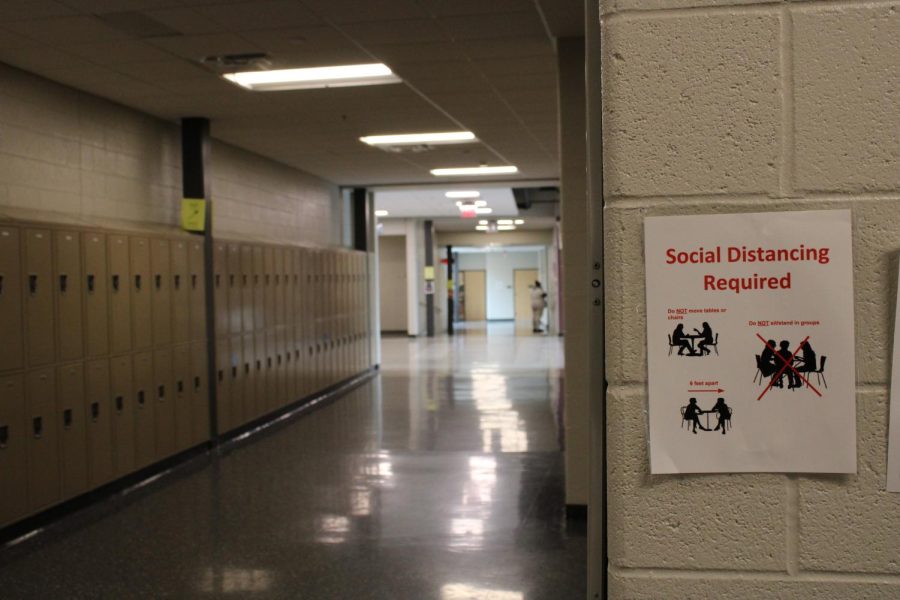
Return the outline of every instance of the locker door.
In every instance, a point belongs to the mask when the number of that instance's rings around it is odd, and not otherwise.
[[[24,278],[27,361],[30,366],[42,365],[53,362],[55,357],[54,318],[53,298],[51,236],[49,230],[29,229],[25,231],[25,265]]]
[[[276,407],[281,407],[285,405],[287,401],[286,362],[284,356],[284,330],[282,326],[274,331],[275,344],[274,365],[276,380],[277,391],[276,400]]]
[[[296,305],[296,289],[298,277],[297,270],[297,248],[286,248],[285,253],[285,271],[286,275],[285,298],[285,312],[283,348],[285,363],[286,393],[288,403],[298,400],[296,381],[296,361],[294,356],[296,344],[295,339]]]
[[[206,342],[193,342],[191,346],[191,358],[190,362],[191,374],[191,413],[192,441],[194,445],[210,440],[209,415],[209,400],[207,388],[207,353]]]
[[[0,340],[4,340],[0,347],[0,371],[19,369],[23,368],[23,332],[20,238],[19,229],[0,225]],[[0,523],[3,522],[4,509],[0,508]]]
[[[156,431],[154,414],[155,392],[153,365],[153,355],[150,351],[134,355],[133,362],[135,409],[135,462],[138,469],[145,467],[153,462],[156,457]]]
[[[25,396],[23,379],[21,375],[0,378],[0,489],[5,491],[0,494],[0,527],[13,522],[24,516],[28,512],[27,483],[27,454],[28,442],[26,438]]]
[[[206,331],[205,292],[204,257],[203,245],[199,242],[190,242],[188,249],[189,273],[188,290],[190,309],[190,336],[193,341],[205,340],[207,336]]]
[[[299,352],[297,368],[298,386],[298,396],[307,397],[312,391],[309,380],[311,356],[308,351],[310,345],[308,331],[311,318],[311,310],[309,300],[309,292],[310,284],[308,280],[309,264],[309,254],[306,248],[301,248],[298,255],[299,267],[299,281],[297,291],[297,319],[295,323],[295,336]]]
[[[188,273],[188,243],[184,241],[176,241],[171,243],[171,286],[172,308],[172,339],[175,344],[186,343],[191,339],[190,320],[190,301],[189,297],[190,287]]]
[[[133,368],[130,356],[121,356],[110,359],[110,378],[112,403],[111,410],[113,451],[114,455],[114,472],[116,477],[121,477],[130,473],[136,469],[135,414],[135,396],[134,391]]]
[[[233,429],[231,409],[231,388],[230,383],[231,379],[229,371],[230,361],[230,346],[228,338],[217,340],[216,361],[216,400],[218,433],[225,433]]]
[[[243,298],[241,283],[242,270],[241,265],[241,250],[239,244],[228,244],[228,263],[227,267],[228,277],[229,319],[229,330],[232,335],[240,334],[242,332]]]
[[[173,357],[173,372],[174,382],[173,397],[175,408],[175,427],[176,453],[190,448],[193,444],[192,415],[192,379],[191,348],[187,344],[175,347]]]
[[[267,325],[265,319],[265,288],[264,284],[265,268],[264,252],[261,246],[253,246],[253,307],[254,315],[253,320],[256,331],[264,330]]]
[[[269,413],[268,378],[268,372],[266,366],[266,336],[264,332],[257,332],[254,336],[254,345],[255,351],[254,366],[255,400],[257,412],[257,416]]]
[[[108,243],[104,234],[84,233],[82,239],[84,266],[84,281],[83,285],[85,302],[85,322],[86,356],[91,357],[106,355],[109,351],[109,322],[108,271],[106,247]]]
[[[242,383],[243,411],[244,421],[248,422],[256,418],[260,413],[257,402],[256,394],[255,343],[253,334],[244,334],[242,337],[242,347],[243,353],[241,367],[240,365]]]
[[[231,423],[234,428],[241,426],[247,421],[244,409],[244,401],[243,396],[244,386],[243,365],[244,361],[243,356],[243,345],[241,336],[232,336],[230,340],[230,350],[228,371],[230,394],[230,411]]]
[[[132,304],[132,318],[133,346],[136,350],[150,348],[153,343],[153,336],[151,286],[150,242],[147,238],[133,237],[130,241],[130,248]]]
[[[131,282],[130,249],[127,236],[110,235],[108,240],[107,255],[109,270],[109,300],[110,304],[109,317],[110,339],[110,353],[115,354],[131,351],[132,346],[131,315]]]
[[[267,330],[276,327],[275,316],[274,277],[275,265],[275,256],[274,249],[270,246],[266,246],[263,251],[264,259],[264,272],[263,276],[264,296],[264,315],[265,327]]]
[[[253,264],[253,247],[244,244],[241,248],[241,279],[240,284],[241,288],[242,330],[245,333],[253,332],[255,328],[254,317],[254,298],[253,275],[254,271]]]
[[[88,456],[84,390],[85,378],[83,362],[59,367],[58,374],[57,415],[60,439],[59,447],[62,473],[62,498],[66,499],[74,497],[86,491],[88,482]]]
[[[51,367],[28,373],[26,377],[26,400],[28,476],[28,490],[29,508],[31,512],[36,512],[58,502],[60,498],[60,485],[59,438],[56,415],[56,390],[54,373]]]
[[[54,236],[54,287],[56,302],[58,330],[58,357],[60,361],[77,360],[83,356],[82,292],[81,239],[78,233],[67,231],[55,231]]]
[[[273,278],[274,316],[275,326],[279,327],[283,325],[285,321],[285,275],[285,252],[283,247],[277,247],[273,249]]]
[[[172,339],[172,309],[171,286],[171,243],[167,240],[153,239],[150,241],[151,253],[152,289],[151,293],[152,303],[153,343],[157,346],[169,344]]]
[[[229,327],[229,314],[227,280],[227,245],[222,243],[217,243],[214,245],[213,268],[214,273],[213,278],[215,310],[215,329],[216,335],[224,337],[228,335]]]
[[[269,413],[274,410],[280,405],[279,390],[279,382],[277,365],[276,360],[277,334],[275,330],[269,330],[265,333],[266,355],[266,362],[265,366],[266,378],[266,408]]]
[[[321,253],[317,249],[310,257],[310,271],[307,275],[311,282],[310,294],[311,318],[309,336],[310,343],[311,367],[312,371],[311,376],[312,392],[318,392],[321,388],[324,381],[322,346],[322,316],[321,311],[322,301]]]
[[[102,359],[86,363],[86,390],[85,405],[88,452],[88,478],[89,488],[94,489],[112,480],[115,472],[112,433],[112,411],[109,360]]]
[[[154,411],[156,460],[160,460],[176,453],[176,419],[175,396],[173,376],[172,353],[169,349],[157,350],[153,353],[153,397],[155,401]]]

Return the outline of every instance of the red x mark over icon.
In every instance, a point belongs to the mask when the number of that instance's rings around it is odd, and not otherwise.
[[[766,388],[756,400],[760,401],[772,387],[774,383],[780,379],[787,368],[790,368],[817,396],[822,397],[822,395],[793,365],[793,360],[797,353],[809,339],[809,336],[806,337],[792,354],[789,361],[782,356],[757,332],[757,337],[773,352],[774,356],[778,357],[784,364],[778,372],[770,381]]]

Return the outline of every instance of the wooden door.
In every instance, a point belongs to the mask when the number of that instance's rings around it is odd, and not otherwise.
[[[481,321],[486,320],[486,272],[482,270],[461,271],[464,290],[464,320],[469,321]]]

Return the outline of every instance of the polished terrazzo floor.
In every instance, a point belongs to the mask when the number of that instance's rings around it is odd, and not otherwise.
[[[381,374],[333,403],[250,440],[217,458],[198,461],[132,494],[94,506],[0,556],[0,596],[4,598],[244,598],[434,600],[551,600],[585,597],[585,536],[564,521],[563,472],[558,423],[562,352],[560,339],[516,333],[510,324],[467,328],[454,338],[384,339]]]

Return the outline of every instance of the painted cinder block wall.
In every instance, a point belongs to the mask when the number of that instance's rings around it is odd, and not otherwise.
[[[864,599],[900,597],[900,494],[885,493],[889,373],[900,232],[900,2],[771,2],[699,0],[611,0],[601,2],[603,42],[603,112],[607,307],[609,588],[611,598],[742,598]],[[651,476],[648,471],[643,221],[646,215],[793,210],[850,207],[854,215],[855,317],[858,376],[858,475],[822,476],[758,474],[691,476]]]
[[[181,194],[181,128],[173,124],[0,63],[0,215],[118,227],[128,223],[144,226],[179,227]],[[216,236],[326,245],[340,244],[341,210],[337,186],[287,166],[214,140],[212,147],[212,190]]]

